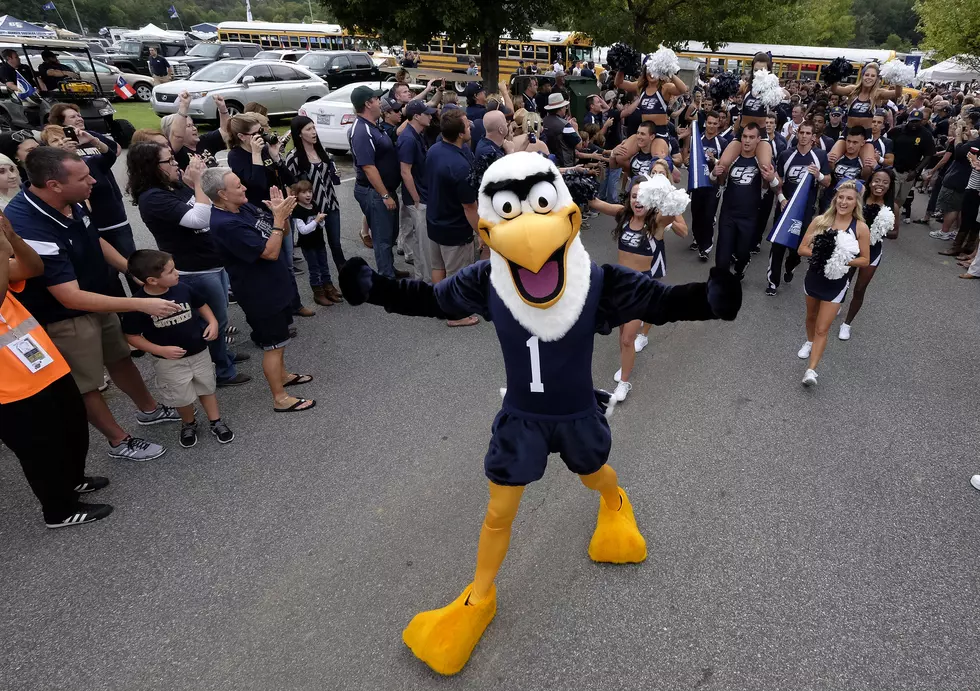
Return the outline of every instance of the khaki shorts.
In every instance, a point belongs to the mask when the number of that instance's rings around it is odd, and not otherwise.
[[[171,78],[168,74],[163,76],[153,76],[152,78],[154,85],[157,85],[170,82]]]
[[[450,277],[475,261],[475,252],[473,240],[464,245],[458,246],[441,245],[427,238],[429,263],[432,271],[442,270],[446,272],[446,278]]]
[[[45,329],[70,366],[72,375],[81,393],[84,394],[97,389],[104,384],[104,366],[118,362],[130,356],[131,351],[121,329],[119,318],[116,314],[103,314],[92,313],[52,323]]]
[[[152,357],[160,397],[167,406],[181,407],[193,404],[200,396],[214,394],[216,389],[216,382],[214,366],[211,360],[209,351],[206,349],[199,353],[175,360]]]

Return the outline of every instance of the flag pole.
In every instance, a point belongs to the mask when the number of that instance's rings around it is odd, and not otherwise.
[[[67,30],[67,25],[64,20],[57,7],[53,2],[52,4],[56,12],[57,16],[58,16],[62,26]]]
[[[83,37],[85,35],[85,31],[80,19],[74,0],[71,0],[71,3],[76,16],[76,21],[77,19],[79,25],[80,33]],[[67,29],[67,25],[65,28]],[[59,15],[60,17],[60,12]]]

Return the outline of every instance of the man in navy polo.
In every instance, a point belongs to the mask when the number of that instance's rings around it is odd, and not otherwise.
[[[398,231],[398,204],[395,197],[401,178],[399,159],[394,143],[377,125],[381,112],[380,98],[383,92],[366,86],[358,86],[352,91],[351,100],[357,116],[348,133],[351,152],[357,170],[354,195],[368,222],[371,232],[378,273],[391,278],[407,278],[409,272],[395,271],[393,251]]]
[[[44,275],[29,279],[20,300],[39,321],[67,361],[84,402],[89,422],[107,437],[110,457],[143,462],[163,456],[164,447],[130,435],[120,427],[98,389],[103,383],[103,369],[107,369],[112,380],[137,406],[137,422],[143,426],[180,420],[176,410],[156,403],[132,360],[117,314],[138,311],[157,317],[167,317],[181,310],[175,302],[154,298],[112,297],[110,285],[117,271],[127,271],[126,261],[99,233],[82,203],[89,198],[94,182],[87,165],[73,153],[47,145],[31,151],[25,163],[31,185],[11,200],[4,211],[17,234],[38,253],[44,263]]]
[[[149,49],[148,67],[153,80],[154,84],[161,84],[171,81],[173,77],[173,70],[169,62],[164,57],[159,55],[155,46]]]
[[[471,82],[466,87],[464,91],[467,101],[467,105],[465,113],[470,125],[471,134],[470,141],[471,148],[475,150],[480,141],[485,135],[483,119],[487,111],[487,92],[480,82]]]
[[[418,100],[412,100],[405,108],[406,125],[396,143],[402,181],[402,198],[403,206],[400,218],[400,232],[403,242],[407,243],[414,259],[414,278],[428,282],[431,278],[431,268],[428,261],[427,246],[426,216],[427,194],[425,183],[425,169],[427,146],[424,134],[437,110]]]
[[[432,268],[432,282],[437,283],[475,261],[474,238],[478,223],[477,192],[469,183],[470,163],[463,151],[470,141],[470,124],[464,113],[457,108],[443,113],[440,119],[442,139],[429,149],[426,159],[425,181],[428,197],[426,216],[429,258]],[[449,326],[467,326],[479,323],[475,315],[466,318],[447,322]]]

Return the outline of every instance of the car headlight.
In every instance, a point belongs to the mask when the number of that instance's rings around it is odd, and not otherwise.
[[[197,99],[206,97],[209,92],[207,91],[193,91],[188,93],[192,99]]]
[[[99,114],[103,116],[112,115],[116,113],[115,109],[111,106],[99,109]]]

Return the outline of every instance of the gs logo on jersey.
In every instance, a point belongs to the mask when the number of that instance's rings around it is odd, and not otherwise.
[[[794,219],[791,223],[788,230],[788,234],[799,236],[802,231],[802,221],[798,219]]]
[[[740,166],[738,167],[733,167],[729,175],[729,180],[732,184],[741,185],[751,185],[760,171],[756,166]]]
[[[798,183],[803,177],[806,174],[808,166],[802,165],[794,165],[789,168],[786,176],[788,181],[795,183]]]

